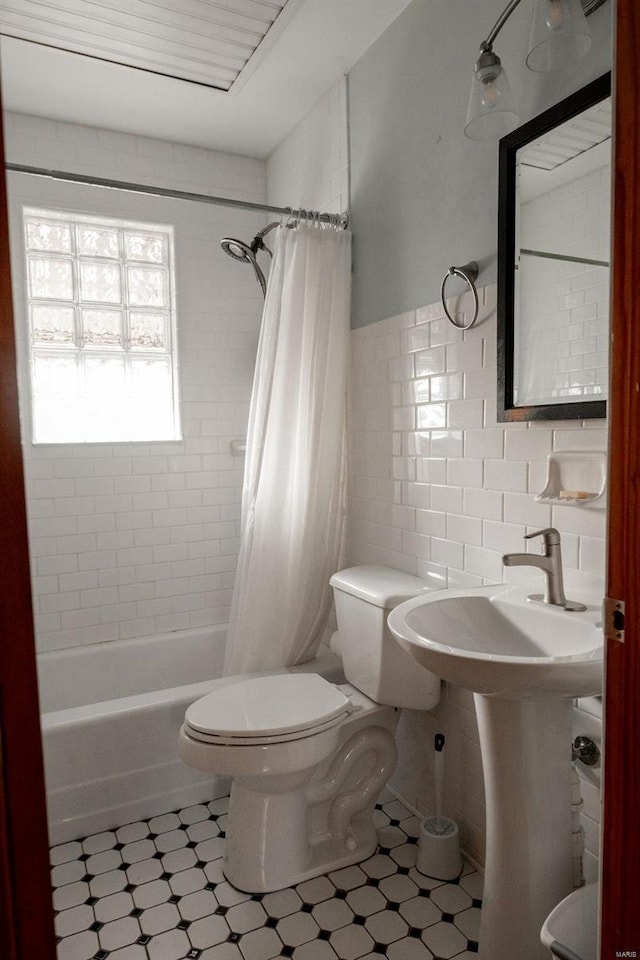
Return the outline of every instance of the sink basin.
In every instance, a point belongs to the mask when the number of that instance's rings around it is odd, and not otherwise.
[[[486,696],[507,699],[578,697],[600,694],[602,689],[603,663],[603,638],[600,607],[592,603],[585,612],[571,612],[527,599],[528,591],[523,587],[505,584],[461,590],[439,591],[403,602],[391,612],[387,622],[395,638],[413,657],[435,674],[456,685]]]

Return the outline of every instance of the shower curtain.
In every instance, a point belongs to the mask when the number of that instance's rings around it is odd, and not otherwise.
[[[338,564],[343,516],[345,440],[345,403],[349,337],[351,233],[315,223],[277,229],[273,261],[268,281],[250,409],[242,507],[241,542],[230,619],[224,671],[226,675],[271,669],[304,662],[314,657],[330,610],[331,593],[328,581]]]

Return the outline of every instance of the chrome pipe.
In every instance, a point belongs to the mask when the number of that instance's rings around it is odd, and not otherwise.
[[[492,49],[493,42],[515,9],[522,0],[510,0],[491,30],[485,41],[481,45],[480,49],[484,52]]]

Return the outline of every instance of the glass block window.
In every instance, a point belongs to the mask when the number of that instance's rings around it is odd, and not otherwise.
[[[173,230],[169,227],[65,214],[47,210],[25,209],[24,230],[26,252],[34,443],[65,443],[180,440],[176,367],[173,252]]]

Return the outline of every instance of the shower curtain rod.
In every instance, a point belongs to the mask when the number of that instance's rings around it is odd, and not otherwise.
[[[296,208],[276,206],[254,202],[194,193],[147,185],[84,175],[7,162],[4,167],[8,171],[49,178],[56,180],[144,194],[161,197],[233,207],[248,210],[268,212],[321,223],[326,223],[346,229],[349,222],[348,213],[324,213]]]

